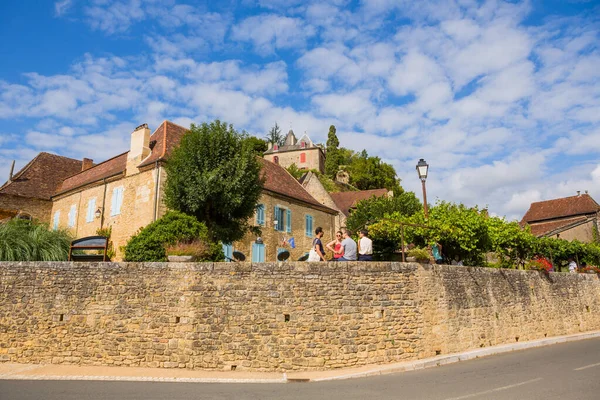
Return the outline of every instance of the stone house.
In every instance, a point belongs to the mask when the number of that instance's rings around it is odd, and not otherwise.
[[[166,212],[163,190],[166,177],[164,165],[172,151],[179,143],[187,129],[165,120],[152,134],[145,124],[135,129],[131,135],[129,151],[102,162],[63,180],[52,196],[52,214],[48,219],[53,227],[68,228],[77,237],[93,236],[99,228],[111,228],[113,243],[119,260],[122,256],[121,247],[141,228],[156,220]],[[282,167],[262,159],[265,187],[255,219],[257,225],[263,227],[261,240],[249,234],[240,242],[224,246],[225,253],[230,256],[235,249],[258,261],[274,261],[279,250],[287,246],[293,257],[299,256],[309,249],[314,228],[320,225],[331,235],[335,211],[320,204]],[[283,238],[295,237],[296,249],[283,244]]]
[[[571,241],[576,239],[582,242],[591,242],[597,240],[598,225],[600,222],[600,205],[587,193],[581,194],[578,190],[577,195],[568,197],[531,203],[530,207],[520,222],[522,226],[529,225],[531,229],[532,234],[538,237],[550,237],[559,238]]]
[[[92,166],[92,160],[86,159],[82,161],[47,153],[41,152],[18,172],[13,174],[12,168],[7,182],[0,186],[0,221],[15,217],[37,219],[44,222],[49,222],[52,208],[51,197],[66,178]]]
[[[269,144],[268,150],[264,154],[265,159],[286,168],[294,164],[301,170],[310,170],[314,169],[323,173],[325,168],[325,155],[324,151],[321,147],[314,144],[309,137],[305,134],[298,141],[291,129],[286,136],[285,141],[283,146],[273,145]]]
[[[374,197],[392,196],[392,192],[389,192],[386,188],[378,189],[358,191],[350,191],[330,193],[326,190],[316,174],[312,172],[307,172],[300,180],[301,185],[318,201],[322,204],[332,209],[336,210],[335,227],[336,231],[346,226],[346,220],[359,201],[368,199]]]

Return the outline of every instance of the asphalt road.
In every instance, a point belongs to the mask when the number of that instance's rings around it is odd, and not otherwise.
[[[259,384],[210,384],[188,383],[61,381],[0,381],[0,400],[89,400],[112,399],[132,400],[136,399],[152,400],[165,399],[169,400],[220,399],[242,400],[247,399],[318,399],[335,400],[364,399],[370,400],[389,399],[451,400],[474,399],[498,400],[512,399],[575,400],[600,400],[600,338],[580,341],[489,357],[425,370],[375,377],[315,383]]]

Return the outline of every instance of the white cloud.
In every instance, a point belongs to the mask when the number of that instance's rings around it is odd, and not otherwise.
[[[72,6],[73,4],[73,0],[59,0],[61,1],[56,1],[54,5],[55,11],[55,16],[60,17],[67,13]]]
[[[314,34],[313,28],[305,23],[302,19],[275,15],[276,14],[265,14],[248,17],[239,24],[233,27],[231,36],[233,40],[252,43],[258,53],[267,54],[273,53],[277,49],[295,49],[300,50],[304,48],[306,39]]]

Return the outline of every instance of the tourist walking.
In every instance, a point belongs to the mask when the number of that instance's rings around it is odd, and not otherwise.
[[[341,244],[341,248],[338,252],[338,254],[342,254],[342,257],[339,258],[339,261],[357,261],[357,245],[355,241],[351,237],[351,233],[349,230],[345,230],[343,234],[344,238]]]
[[[373,252],[372,241],[371,239],[367,237],[367,230],[363,229],[359,231],[358,254],[359,252],[358,259],[360,261],[372,261],[372,256]]]
[[[343,255],[343,250],[341,254],[337,252],[343,247],[341,245],[342,241],[342,237],[343,235],[341,231],[337,231],[335,239],[326,245],[327,249],[328,249],[333,252],[333,257],[332,261],[338,261]]]
[[[577,265],[573,258],[571,257],[569,257],[569,261],[568,268],[570,273],[576,273],[577,271]]]

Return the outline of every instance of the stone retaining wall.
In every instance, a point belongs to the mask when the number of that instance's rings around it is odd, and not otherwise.
[[[413,263],[297,263],[278,264],[222,263],[185,264],[146,263],[0,263],[0,361],[30,363],[63,363],[87,365],[125,365],[149,367],[215,369],[222,370],[240,369],[272,371],[327,369],[410,360],[493,345],[600,329],[600,282],[596,275],[554,273],[546,276],[538,272],[443,266],[424,266]]]

